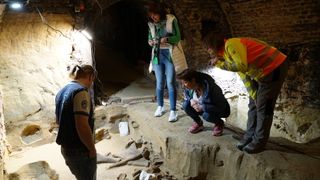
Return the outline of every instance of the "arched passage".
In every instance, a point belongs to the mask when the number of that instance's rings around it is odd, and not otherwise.
[[[148,32],[144,7],[141,1],[119,1],[104,9],[96,18],[92,28],[94,32],[96,40],[94,44],[95,50],[95,54],[96,66],[99,73],[99,78],[105,86],[108,95],[109,94],[113,93],[116,89],[124,87],[136,79],[143,74],[143,64],[149,61],[150,53],[150,48],[147,43],[147,34]]]

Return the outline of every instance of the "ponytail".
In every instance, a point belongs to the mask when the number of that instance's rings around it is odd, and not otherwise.
[[[84,78],[88,76],[93,76],[93,77],[95,76],[95,72],[94,68],[90,65],[78,65],[74,66],[69,75],[70,78],[76,80],[80,78]]]

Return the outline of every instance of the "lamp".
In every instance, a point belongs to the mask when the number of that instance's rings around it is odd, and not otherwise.
[[[9,7],[13,9],[18,10],[22,8],[23,4],[20,2],[13,2],[9,4]]]
[[[4,0],[6,1],[2,1],[10,7],[8,8],[15,10],[19,10],[23,8],[23,6],[27,5],[29,2],[29,0]]]

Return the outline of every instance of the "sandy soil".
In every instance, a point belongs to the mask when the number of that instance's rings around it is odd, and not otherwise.
[[[6,159],[5,163],[5,167],[8,173],[12,173],[16,171],[23,166],[27,164],[39,161],[46,161],[49,165],[51,169],[55,170],[58,175],[59,173],[59,179],[64,180],[72,180],[76,178],[71,174],[69,168],[65,164],[64,160],[60,152],[60,146],[55,143],[51,143],[35,147],[29,147],[22,150],[18,152],[14,152]],[[97,153],[104,155],[110,152],[110,153],[118,155],[124,150],[127,143],[133,135],[121,137],[117,134],[112,134],[110,139],[104,139],[96,144]],[[127,165],[110,169],[107,169],[111,163],[104,163],[98,164],[97,175],[97,180],[116,179],[120,173],[127,173],[128,177],[132,178],[131,174],[134,172],[134,169],[143,169],[142,167],[132,166]]]

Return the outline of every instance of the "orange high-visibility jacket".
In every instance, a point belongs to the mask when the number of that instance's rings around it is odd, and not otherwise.
[[[247,89],[250,96],[254,99],[256,99],[257,88],[252,80],[258,81],[265,76],[270,73],[286,60],[286,56],[278,50],[262,41],[256,39],[250,38],[232,38],[225,41],[225,48],[223,53],[223,57],[225,61],[219,61],[215,66],[229,71],[237,72],[243,81],[245,86]]]

